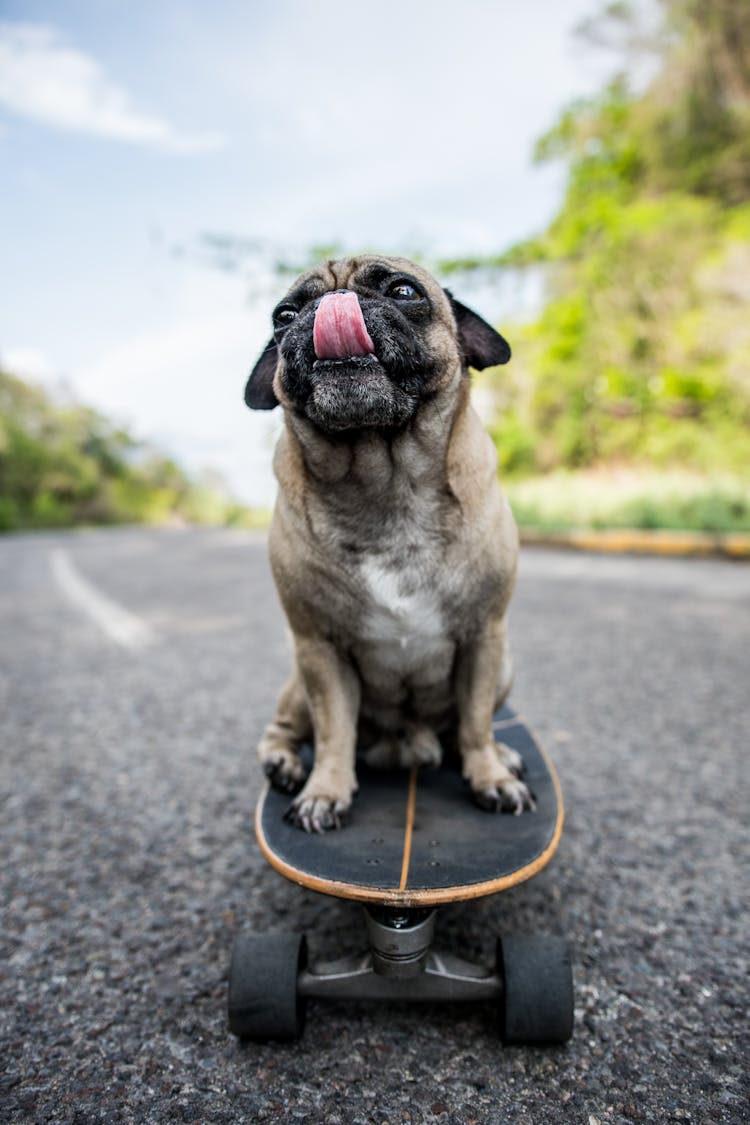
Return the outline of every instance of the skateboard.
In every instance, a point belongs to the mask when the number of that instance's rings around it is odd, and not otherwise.
[[[570,949],[566,940],[555,936],[505,935],[498,939],[494,966],[480,966],[431,946],[439,906],[499,893],[534,876],[550,862],[561,837],[564,814],[560,785],[551,763],[522,718],[505,706],[493,717],[495,736],[521,754],[525,766],[524,779],[535,797],[536,809],[518,816],[488,813],[473,805],[458,765],[384,772],[357,763],[359,787],[350,821],[342,830],[309,835],[283,819],[290,797],[266,787],[258,802],[254,825],[261,852],[277,871],[300,886],[327,895],[363,903],[370,948],[364,955],[324,964],[309,965],[305,935],[240,933],[236,938],[230,966],[228,1008],[230,1030],[243,1040],[294,1039],[302,1033],[308,999],[460,1001],[495,1005],[502,1039],[507,1043],[563,1043],[571,1037],[573,1022],[573,988]]]

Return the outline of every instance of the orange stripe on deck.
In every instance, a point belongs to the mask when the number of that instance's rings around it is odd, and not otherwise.
[[[399,890],[404,891],[407,885],[411,854],[414,821],[416,801],[417,777],[417,767],[412,767],[410,775],[407,802],[406,819],[401,876]]]

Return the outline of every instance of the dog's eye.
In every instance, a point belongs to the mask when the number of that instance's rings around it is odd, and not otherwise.
[[[392,284],[388,290],[388,296],[400,301],[415,301],[422,300],[422,294],[410,283],[403,281],[399,281]]]
[[[282,306],[275,311],[273,318],[274,326],[278,329],[285,327],[295,319],[299,311],[291,306]]]

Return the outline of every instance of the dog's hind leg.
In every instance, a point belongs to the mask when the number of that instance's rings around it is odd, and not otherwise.
[[[405,729],[397,733],[383,735],[367,752],[365,756],[368,766],[379,769],[411,768],[415,766],[438,766],[442,759],[442,748],[436,732],[425,724],[413,722],[408,724]]]
[[[274,788],[290,794],[297,793],[304,783],[306,772],[296,749],[303,740],[311,738],[313,732],[310,712],[305,693],[296,667],[279,697],[274,718],[266,727],[258,745],[258,754],[266,774]]]

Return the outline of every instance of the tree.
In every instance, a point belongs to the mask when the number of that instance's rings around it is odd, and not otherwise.
[[[527,391],[504,406],[494,430],[503,467],[513,472],[623,461],[746,470],[747,427],[750,423],[750,330],[744,310],[750,278],[750,6],[718,0],[662,0],[663,22],[659,36],[640,34],[631,6],[615,3],[583,28],[587,38],[601,39],[614,24],[626,43],[658,51],[659,66],[644,92],[633,92],[625,74],[618,75],[599,95],[568,107],[536,147],[537,160],[564,159],[570,168],[564,204],[546,232],[494,259],[494,263],[544,263],[549,277],[549,300],[537,321],[522,332],[515,354],[523,369],[516,379]]]

